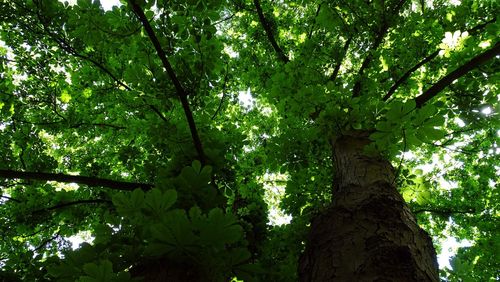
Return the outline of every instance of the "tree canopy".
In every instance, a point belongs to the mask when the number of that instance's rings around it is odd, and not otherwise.
[[[498,0],[336,0],[332,1],[204,0],[130,0],[105,11],[98,0],[79,0],[75,3],[53,0],[0,0],[0,251],[0,281],[131,281],[151,277],[167,268],[170,281],[238,281],[296,281],[299,256],[303,252],[311,220],[328,208],[332,200],[333,167],[331,141],[350,132],[368,132],[371,143],[364,148],[366,155],[379,155],[392,163],[396,176],[394,182],[422,228],[430,233],[438,253],[445,237],[468,243],[451,259],[451,267],[441,266],[440,277],[449,281],[493,281],[500,278],[499,143],[500,131],[498,83],[499,27],[496,18],[500,10]],[[83,235],[88,241],[73,249],[70,239]],[[288,216],[291,222],[276,223]]]

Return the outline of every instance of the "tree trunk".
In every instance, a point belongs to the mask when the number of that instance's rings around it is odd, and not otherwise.
[[[417,225],[415,218],[394,186],[394,170],[388,161],[380,157],[368,156],[362,153],[364,146],[370,143],[367,132],[354,132],[332,141],[335,179],[333,189],[333,201],[327,211],[315,218],[312,222],[307,244],[299,263],[299,271],[300,281],[419,281],[439,281],[436,254],[429,235]]]

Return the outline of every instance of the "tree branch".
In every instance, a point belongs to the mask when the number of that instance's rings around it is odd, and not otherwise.
[[[425,58],[420,62],[410,69],[391,87],[387,93],[383,98],[383,102],[389,99],[392,95],[411,75],[414,72],[418,69],[423,65],[434,59],[439,53],[442,49],[437,49],[437,50]],[[471,35],[475,33],[476,33],[485,27],[489,24],[495,22],[497,18],[494,18],[490,20],[476,26],[466,31]]]
[[[47,239],[42,242],[39,246],[34,249],[34,252],[38,252],[38,251],[46,246],[46,245],[60,237],[60,235],[58,231],[57,233],[50,238]]]
[[[361,84],[362,78],[364,71],[368,67],[372,60],[375,52],[378,48],[382,42],[390,27],[388,20],[386,19],[386,15],[384,12],[383,17],[382,25],[377,33],[377,36],[373,44],[368,51],[368,54],[362,64],[359,70],[357,75],[358,79],[355,84],[353,88],[353,97],[359,96],[361,91]],[[392,10],[388,12],[389,16],[394,16],[398,15],[400,10],[405,2],[405,0],[401,0]]]
[[[260,4],[259,0],[253,0],[254,4],[258,14],[259,20],[265,31],[267,37],[276,53],[277,53],[278,57],[282,62],[287,63],[289,62],[289,58],[285,55],[283,51],[277,43],[275,39],[273,34],[272,29],[268,22],[265,18]]]
[[[72,128],[78,128],[84,126],[89,126],[106,127],[110,127],[118,130],[122,129],[126,129],[126,127],[122,126],[115,125],[111,124],[103,123],[86,123],[82,122],[80,123],[74,124],[69,127]]]
[[[146,183],[137,183],[121,181],[117,181],[113,180],[86,176],[78,176],[56,173],[31,172],[27,172],[11,170],[0,169],[0,178],[32,180],[53,181],[67,183],[75,183],[94,187],[97,186],[104,187],[116,190],[130,191],[139,188],[143,190],[148,190],[153,189],[154,185]]]
[[[177,77],[158,39],[142,9],[134,0],[129,1],[133,11],[141,22],[154,46],[158,56],[162,62],[163,66],[167,72],[170,79],[174,85],[177,94],[180,100],[189,126],[194,145],[201,163],[204,164],[206,160],[201,141],[199,137],[194,118],[187,99],[188,93],[185,91]]]
[[[368,66],[371,62],[373,58],[373,54],[380,44],[381,44],[382,40],[386,33],[388,28],[383,26],[383,30],[380,31],[375,41],[369,51],[359,70],[357,75],[358,79],[355,84],[353,88],[353,97],[356,97],[360,95],[361,89],[361,85],[362,77],[364,73],[364,71]]]
[[[12,201],[16,202],[17,203],[21,203],[21,201],[14,198],[8,196],[0,195],[0,198],[6,199]]]
[[[434,52],[415,65],[415,66],[410,69],[392,86],[387,93],[383,98],[383,102],[390,98],[395,91],[411,76],[411,74],[421,67],[423,65],[435,58],[439,53],[442,49],[439,49]]]
[[[50,207],[37,210],[36,210],[31,213],[39,213],[45,211],[49,211],[63,208],[75,205],[86,204],[98,204],[102,203],[107,204],[111,204],[112,202],[108,200],[100,199],[88,199],[86,200],[80,200],[69,202],[61,203]]]
[[[466,31],[470,34],[473,34],[480,31],[489,24],[496,22],[496,17],[493,17],[492,19],[483,23],[479,24],[476,26]]]
[[[500,44],[498,41],[493,48],[489,49],[482,53],[476,56],[469,61],[452,72],[448,74],[442,78],[431,87],[422,94],[416,97],[415,100],[417,108],[421,108],[424,104],[435,96],[454,81],[459,78],[463,76],[479,66],[494,58],[500,54]]]
[[[218,107],[214,113],[211,119],[212,120],[214,120],[217,115],[222,108],[226,94],[226,90],[228,74],[229,64],[229,62],[226,66],[226,68],[223,85],[222,92],[222,96]]]
[[[345,43],[343,47],[343,53],[341,57],[338,61],[336,65],[332,74],[329,79],[332,81],[335,81],[336,77],[337,78],[339,70],[346,55],[353,37],[351,36]]]
[[[308,39],[311,39],[316,19],[318,16],[320,12],[321,8],[321,7],[323,3],[320,3],[317,8],[316,11],[315,15],[312,22],[311,27],[308,34]]]
[[[446,216],[450,216],[453,214],[474,214],[478,212],[473,208],[470,208],[466,210],[453,210],[448,208],[448,209],[428,208],[421,208],[423,209],[418,209],[413,211],[412,210],[413,214],[417,214],[425,212],[427,212],[444,215]]]
[[[117,77],[101,63],[97,61],[91,57],[87,55],[80,53],[75,49],[64,39],[58,37],[54,34],[44,25],[45,30],[50,37],[64,50],[70,54],[85,61],[87,61],[91,63],[99,69],[106,74],[116,83],[124,88],[128,91],[133,91],[133,89],[124,82]],[[142,101],[161,118],[165,122],[169,122],[165,117],[156,107],[152,105],[147,103],[145,99],[142,96]],[[40,20],[42,23],[41,15],[37,13]]]

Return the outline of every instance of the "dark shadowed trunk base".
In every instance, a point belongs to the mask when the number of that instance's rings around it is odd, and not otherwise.
[[[335,180],[332,205],[327,211],[313,220],[305,251],[301,257],[299,264],[300,281],[347,281],[352,282],[371,281],[439,281],[436,254],[429,235],[419,227],[403,199],[394,186],[394,172],[389,162],[379,157],[369,157],[363,154],[363,147],[370,143],[366,132],[357,132],[337,139],[333,145],[333,154],[335,169]]]
[[[133,277],[145,282],[163,282],[167,281],[172,282],[198,282],[203,281],[201,271],[194,266],[175,262],[164,259],[153,259],[142,262],[134,267],[130,271]]]

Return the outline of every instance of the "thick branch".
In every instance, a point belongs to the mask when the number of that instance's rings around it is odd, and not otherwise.
[[[424,104],[435,96],[454,81],[470,72],[470,71],[492,59],[500,54],[500,43],[497,42],[493,48],[489,49],[473,58],[469,61],[452,72],[448,74],[442,78],[436,83],[422,94],[415,98],[416,106],[419,107],[423,106]]]
[[[116,190],[130,191],[139,188],[143,190],[149,190],[154,187],[152,184],[127,182],[123,181],[118,181],[107,179],[93,177],[83,176],[78,176],[55,173],[31,172],[27,172],[10,170],[0,169],[0,178],[16,179],[33,180],[52,181],[68,183],[75,183],[90,186],[97,186],[109,188]]]
[[[261,23],[270,42],[273,48],[277,54],[279,59],[285,63],[288,63],[289,61],[288,57],[285,55],[283,51],[277,43],[274,37],[272,29],[267,20],[265,19],[259,0],[255,0],[253,1],[257,11],[260,23]]]
[[[427,57],[425,58],[410,69],[393,85],[383,99],[385,101],[389,99],[392,95],[412,74],[414,72],[418,69],[423,65],[434,59],[439,53],[442,49],[438,49],[435,51]],[[485,27],[489,24],[495,22],[497,18],[493,18],[493,19],[478,25],[466,31],[471,35],[472,35],[476,33]]]
[[[489,24],[496,22],[496,17],[493,17],[492,19],[483,23],[479,24],[476,26],[466,31],[471,35],[479,32]]]
[[[180,100],[189,126],[194,145],[200,159],[201,163],[205,163],[205,156],[193,116],[187,97],[188,95],[182,86],[175,73],[156,35],[142,9],[134,0],[129,2],[133,10],[145,29],[164,67],[176,90],[176,92]]]

